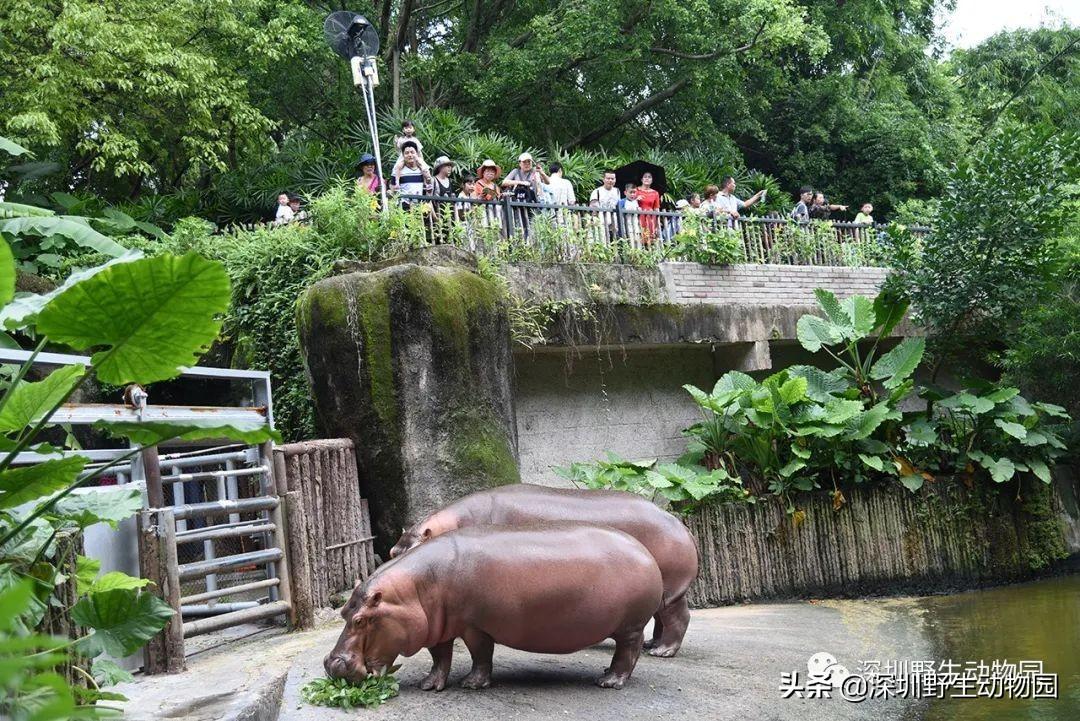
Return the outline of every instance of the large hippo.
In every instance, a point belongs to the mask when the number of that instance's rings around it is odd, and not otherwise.
[[[427,647],[433,658],[432,669],[419,685],[426,690],[442,690],[448,681],[454,638],[462,638],[472,656],[473,668],[461,683],[466,689],[489,686],[494,643],[536,653],[571,653],[613,637],[616,645],[612,664],[596,682],[604,688],[621,688],[629,677],[641,651],[645,626],[659,603],[663,592],[660,572],[651,554],[637,540],[615,529],[578,524],[558,523],[515,527],[490,526],[464,529],[440,537],[379,567],[363,586],[357,586],[341,614],[347,622],[333,651],[323,661],[329,676],[355,681],[390,668],[398,656],[410,656]]]
[[[645,646],[651,655],[665,657],[675,656],[680,647],[691,617],[685,595],[698,571],[698,555],[694,540],[682,522],[644,498],[627,492],[594,490],[560,489],[528,484],[513,484],[471,494],[430,515],[405,531],[389,554],[393,558],[430,539],[460,528],[487,525],[513,525],[552,521],[570,521],[609,526],[624,531],[638,540],[652,553],[662,573],[664,585],[664,597],[654,617],[653,637]]]

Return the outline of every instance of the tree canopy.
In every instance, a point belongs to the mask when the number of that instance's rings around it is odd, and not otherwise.
[[[491,149],[534,148],[589,168],[611,157],[671,153],[693,168],[685,182],[753,168],[774,176],[786,192],[808,182],[847,204],[871,201],[886,211],[906,199],[939,195],[945,172],[999,115],[1024,123],[1075,128],[1080,82],[1077,30],[1069,27],[1003,33],[946,59],[935,20],[949,10],[950,0],[671,0],[519,0],[380,0],[355,6],[379,27],[382,39],[378,104],[394,120],[421,108],[446,122],[423,138],[430,151],[463,151],[468,158]],[[341,4],[295,0],[232,0],[220,3],[180,0],[164,5],[146,0],[8,0],[0,12],[0,94],[6,102],[0,132],[56,163],[22,162],[4,174],[15,196],[39,198],[55,191],[90,193],[127,208],[139,219],[165,223],[194,212],[225,220],[256,219],[279,189],[314,190],[328,179],[349,172],[367,137],[361,107],[344,62],[332,54],[322,38],[322,20]],[[468,134],[448,143],[449,131]]]

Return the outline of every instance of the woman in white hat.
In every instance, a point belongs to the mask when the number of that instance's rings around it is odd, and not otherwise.
[[[530,202],[537,202],[541,192],[541,183],[547,183],[551,180],[535,162],[530,153],[524,152],[519,157],[519,166],[510,172],[502,182],[502,186],[513,190],[518,200]],[[532,190],[530,199],[529,194],[528,189]]]
[[[432,196],[449,196],[453,195],[450,179],[450,174],[453,169],[453,163],[446,155],[436,158],[433,168]]]

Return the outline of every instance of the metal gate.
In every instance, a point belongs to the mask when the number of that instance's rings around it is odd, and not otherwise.
[[[144,507],[135,524],[125,523],[117,533],[105,527],[87,529],[87,554],[103,560],[103,570],[120,570],[152,580],[163,599],[178,611],[162,634],[146,646],[145,670],[150,673],[183,669],[184,639],[243,623],[292,613],[281,497],[274,475],[271,443],[254,446],[210,444],[159,452],[158,447],[142,447],[131,462],[115,463],[135,448],[101,448],[62,452],[91,458],[88,469],[110,464],[111,483],[143,489]],[[256,420],[273,424],[270,378],[267,372],[195,367],[183,371],[180,378],[247,385],[243,406],[189,406],[141,404],[138,408],[125,404],[65,404],[52,418],[56,424],[85,427],[106,419],[140,421],[213,417],[224,424]],[[90,365],[89,357],[41,352],[34,360],[34,366]],[[28,351],[0,349],[0,362],[22,363],[32,356]],[[23,452],[15,463],[40,463],[40,455]],[[76,492],[93,493],[102,489],[88,488]]]

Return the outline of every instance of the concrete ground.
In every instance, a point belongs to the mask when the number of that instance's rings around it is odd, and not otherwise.
[[[492,688],[469,692],[456,685],[470,668],[467,650],[459,643],[456,648],[450,687],[440,693],[420,691],[416,686],[431,664],[426,651],[400,662],[401,695],[373,711],[346,711],[309,706],[300,699],[299,688],[310,679],[323,675],[321,661],[336,640],[341,624],[311,634],[310,650],[299,653],[286,681],[279,718],[283,721],[330,721],[357,717],[379,721],[438,719],[448,721],[579,719],[583,721],[625,721],[664,718],[752,721],[803,719],[872,719],[882,721],[919,718],[923,709],[912,701],[892,700],[854,704],[841,699],[782,699],[780,690],[781,672],[799,671],[805,681],[808,657],[824,650],[854,671],[862,660],[928,658],[932,655],[922,639],[912,606],[901,601],[873,600],[812,603],[766,604],[695,611],[682,651],[673,660],[642,656],[630,682],[621,690],[604,690],[592,684],[607,665],[614,645],[610,643],[565,656],[545,656],[496,647]]]

